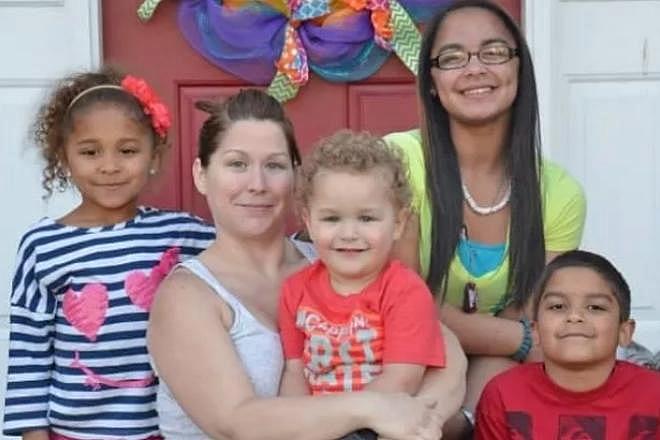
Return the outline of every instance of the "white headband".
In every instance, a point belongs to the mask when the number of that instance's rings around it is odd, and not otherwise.
[[[113,89],[125,91],[122,87],[118,85],[108,84],[102,84],[87,88],[82,91],[77,95],[73,99],[67,107],[67,111],[71,109],[77,101],[87,94],[93,91],[101,89]]]

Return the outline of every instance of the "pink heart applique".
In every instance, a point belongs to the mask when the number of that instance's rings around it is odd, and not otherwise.
[[[137,306],[147,311],[150,309],[158,286],[171,270],[178,263],[180,250],[177,248],[172,248],[164,252],[159,263],[147,274],[141,271],[134,271],[129,274],[125,280],[124,287],[131,301]]]
[[[90,341],[95,341],[97,336],[98,331],[104,322],[108,305],[108,297],[107,288],[102,284],[94,283],[85,285],[80,292],[70,289],[65,293],[63,301],[63,311],[66,318],[71,324],[75,328],[87,337]]]

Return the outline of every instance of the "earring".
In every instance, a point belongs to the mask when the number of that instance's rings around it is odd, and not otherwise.
[[[429,92],[431,96],[436,97],[437,95],[437,91],[433,88],[431,88]]]
[[[156,169],[152,168],[148,170],[150,171],[148,172],[150,176],[152,176],[156,175]]]

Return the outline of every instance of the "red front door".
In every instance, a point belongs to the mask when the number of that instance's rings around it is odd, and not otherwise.
[[[191,166],[196,154],[196,136],[205,115],[194,108],[194,101],[202,99],[220,99],[250,85],[210,64],[190,47],[179,32],[176,20],[176,0],[164,0],[149,23],[141,23],[136,16],[136,10],[141,1],[102,0],[104,61],[118,66],[133,74],[144,77],[156,89],[173,112],[174,125],[170,135],[171,149],[160,177],[149,190],[144,199],[146,203],[165,208],[189,211],[208,218],[208,212],[203,198],[197,194],[192,182]],[[308,151],[316,140],[341,128],[367,130],[379,134],[416,127],[418,122],[414,77],[394,56],[375,75],[362,82],[340,84],[327,82],[311,74],[311,81],[299,91],[298,96],[284,105],[295,127],[297,138],[303,152]],[[499,0],[518,19],[520,11],[520,0]]]

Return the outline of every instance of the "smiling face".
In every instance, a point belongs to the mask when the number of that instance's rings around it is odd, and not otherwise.
[[[548,281],[540,299],[537,320],[534,326],[535,337],[540,345],[543,353],[545,362],[565,368],[587,366],[605,365],[614,362],[617,345],[626,345],[630,342],[634,325],[629,319],[621,322],[619,306],[611,285],[592,269],[583,267],[564,267],[556,271]]]
[[[216,226],[224,232],[241,237],[256,237],[265,234],[280,234],[284,232],[285,218],[292,194],[294,176],[287,142],[281,127],[276,123],[269,120],[250,120],[234,121],[220,138],[218,147],[211,156],[207,167],[202,166],[200,159],[195,160],[193,172],[198,190],[205,195]]]
[[[518,78],[519,60],[516,56],[504,64],[488,65],[484,64],[474,54],[465,67],[449,70],[442,70],[436,67],[432,68],[431,73],[435,90],[441,103],[452,121],[470,125],[481,124],[499,120],[507,121],[518,90]],[[431,53],[432,58],[460,49],[474,53],[485,47],[500,44],[516,49],[514,38],[499,18],[491,12],[484,9],[469,7],[450,12],[441,24],[435,38]]]
[[[314,177],[312,183],[313,189],[304,214],[304,219],[319,256],[328,269],[332,285],[337,292],[347,294],[358,292],[378,276],[388,259],[394,242],[401,234],[404,224],[405,212],[395,206],[390,188],[386,182],[393,177],[381,169],[374,169],[361,173],[355,173],[321,169]]]
[[[135,214],[138,195],[147,183],[150,170],[157,169],[159,157],[153,145],[153,139],[149,128],[131,118],[120,106],[111,104],[105,105],[98,104],[91,107],[85,112],[75,117],[72,128],[64,146],[64,161],[74,184],[81,194],[82,202],[78,210],[84,217],[88,223],[108,224],[127,220]]]

